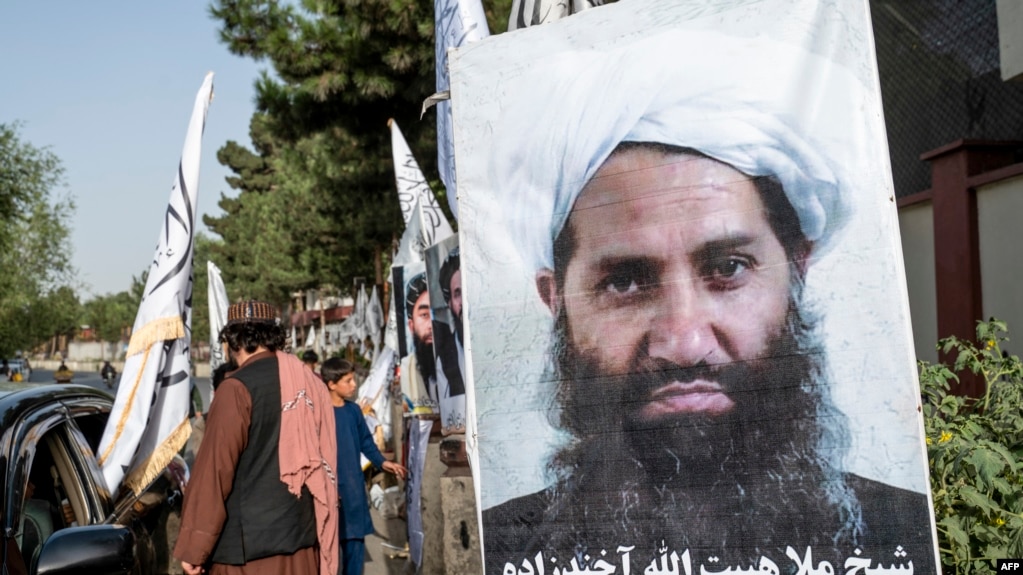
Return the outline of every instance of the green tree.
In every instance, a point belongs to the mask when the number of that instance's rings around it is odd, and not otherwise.
[[[435,91],[433,0],[305,0],[298,5],[266,0],[215,0],[210,13],[221,22],[221,37],[233,53],[270,62],[276,75],[264,73],[256,85],[258,114],[253,118],[253,153],[230,141],[218,157],[239,175],[228,183],[241,191],[236,200],[221,199],[226,216],[206,223],[225,240],[225,251],[244,249],[230,244],[252,233],[250,226],[279,220],[284,229],[258,228],[265,237],[253,238],[253,251],[263,251],[260,245],[269,244],[277,249],[271,275],[259,272],[270,267],[270,260],[235,255],[224,262],[224,273],[246,283],[243,276],[252,275],[252,291],[285,294],[293,289],[323,284],[350,285],[354,276],[373,276],[402,226],[394,184],[388,118],[397,119],[421,166],[445,205],[437,176],[435,120],[432,114],[419,121],[421,102]],[[485,7],[492,31],[505,30],[511,0],[499,0]],[[256,195],[269,195],[277,198],[249,198]]]
[[[139,300],[129,291],[123,291],[116,294],[108,294],[94,297],[82,305],[82,322],[94,330],[98,339],[103,341],[112,342],[121,341],[128,328],[132,326],[137,312]]]
[[[108,342],[114,342],[123,341],[128,335],[134,323],[143,295],[148,274],[148,270],[144,270],[139,276],[132,276],[131,283],[129,289],[113,294],[98,295],[85,302],[81,307],[80,322],[91,327],[95,332],[97,339]]]
[[[237,297],[262,299],[279,304],[287,302],[290,291],[315,284],[315,276],[303,268],[303,253],[310,249],[302,240],[313,233],[313,226],[325,229],[310,193],[293,185],[281,186],[277,167],[285,162],[278,155],[279,148],[266,128],[266,115],[258,114],[252,119],[250,134],[258,154],[232,141],[218,151],[218,159],[238,175],[227,178],[227,184],[239,192],[236,197],[221,196],[219,204],[226,214],[220,217],[204,216],[204,221],[223,241],[210,241],[206,258],[211,259],[221,268],[230,293]],[[196,266],[205,266],[205,262],[195,259]]]
[[[72,298],[75,274],[70,262],[69,222],[74,210],[74,204],[67,193],[60,190],[63,184],[63,169],[59,159],[47,149],[34,146],[21,140],[17,124],[0,124],[0,269],[5,270],[0,276],[0,355],[10,355],[13,351],[28,349],[56,334],[65,331],[68,323],[77,316],[76,298]]]
[[[222,247],[223,242],[215,240],[204,234],[200,233],[196,235],[193,259],[192,325],[192,344],[194,349],[199,342],[207,342],[210,337],[210,327],[208,297],[208,269],[207,262],[212,260],[219,268],[219,263],[213,255],[216,249]]]

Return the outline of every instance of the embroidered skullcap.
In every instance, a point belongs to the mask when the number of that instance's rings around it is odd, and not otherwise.
[[[273,305],[266,302],[254,300],[235,303],[229,306],[227,317],[227,325],[247,323],[280,324],[280,319],[276,309]]]
[[[439,271],[439,281],[444,301],[449,303],[451,296],[451,289],[450,284],[455,272],[460,271],[460,251],[459,246],[455,246],[448,254]]]
[[[869,133],[878,118],[866,119],[868,114],[880,114],[877,98],[858,76],[840,64],[792,44],[759,37],[739,37],[702,29],[668,28],[605,40],[602,50],[577,48],[570,52],[556,52],[526,66],[510,66],[507,82],[500,87],[500,111],[487,121],[488,136],[473,144],[486,150],[487,166],[475,183],[468,179],[460,210],[499,210],[502,219],[525,264],[533,269],[553,268],[553,242],[561,232],[582,189],[621,142],[646,142],[692,149],[752,177],[771,176],[780,183],[799,220],[798,225],[816,255],[822,252],[851,216],[851,197],[858,183],[850,175],[878,169],[870,164],[867,144],[885,136]],[[499,205],[492,208],[472,200],[473,185],[490,190]],[[569,44],[577,39],[569,35],[562,42]],[[459,73],[470,76],[469,67]]]
[[[407,319],[412,319],[414,309],[417,301],[422,294],[428,292],[428,286],[425,272],[421,272],[410,279],[406,285],[406,298],[405,302]]]

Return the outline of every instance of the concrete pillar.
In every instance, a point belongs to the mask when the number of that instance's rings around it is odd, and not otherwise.
[[[421,575],[445,575],[444,550],[444,540],[441,477],[446,470],[440,459],[440,423],[438,419],[434,424],[428,446],[421,490],[421,502],[424,536]]]
[[[441,461],[447,466],[447,470],[441,478],[441,491],[443,507],[444,533],[444,560],[449,573],[454,574],[468,574],[483,573],[480,548],[478,523],[473,481],[466,456],[464,435],[452,435],[442,440],[440,448]]]

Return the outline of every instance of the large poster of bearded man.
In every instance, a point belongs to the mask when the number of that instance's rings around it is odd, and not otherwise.
[[[450,54],[459,204],[468,421],[487,574],[574,572],[721,572],[731,569],[782,573],[837,572],[894,568],[934,574],[936,551],[906,287],[867,2],[861,1],[756,0],[625,0],[549,24],[490,38]]]

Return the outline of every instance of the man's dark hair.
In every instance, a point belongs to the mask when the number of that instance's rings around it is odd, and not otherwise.
[[[332,357],[323,362],[320,373],[322,378],[325,383],[331,383],[336,382],[347,375],[354,372],[354,365],[350,362],[342,358]]]
[[[796,261],[805,256],[807,241],[801,229],[798,215],[777,178],[770,176],[750,177],[760,194],[761,199],[766,209],[766,215],[769,225],[782,246],[789,261]],[[563,288],[565,271],[574,254],[575,247],[575,238],[569,222],[567,222],[553,243],[554,273],[557,288]],[[641,149],[653,150],[665,155],[686,155],[708,159],[727,165],[696,150],[684,147],[652,142],[621,142],[610,155],[632,150]]]
[[[457,246],[450,251],[440,269],[439,274],[440,288],[445,302],[450,304],[451,294],[450,282],[453,276],[460,268],[460,248]]]
[[[307,363],[319,363],[319,358],[316,352],[312,350],[307,350],[302,354],[301,358],[302,362]]]
[[[220,342],[227,343],[229,348],[236,352],[243,349],[248,353],[254,353],[261,345],[269,351],[274,352],[285,349],[287,336],[283,327],[273,323],[264,323],[250,322],[229,324],[222,329],[219,338]]]
[[[405,301],[406,315],[406,319],[411,319],[413,314],[416,302],[423,293],[427,292],[428,288],[425,271],[413,277],[408,283],[406,289],[406,297]]]
[[[228,373],[238,368],[237,364],[232,360],[222,364],[215,369],[213,371],[211,375],[211,383],[212,387],[215,391],[223,381]]]

